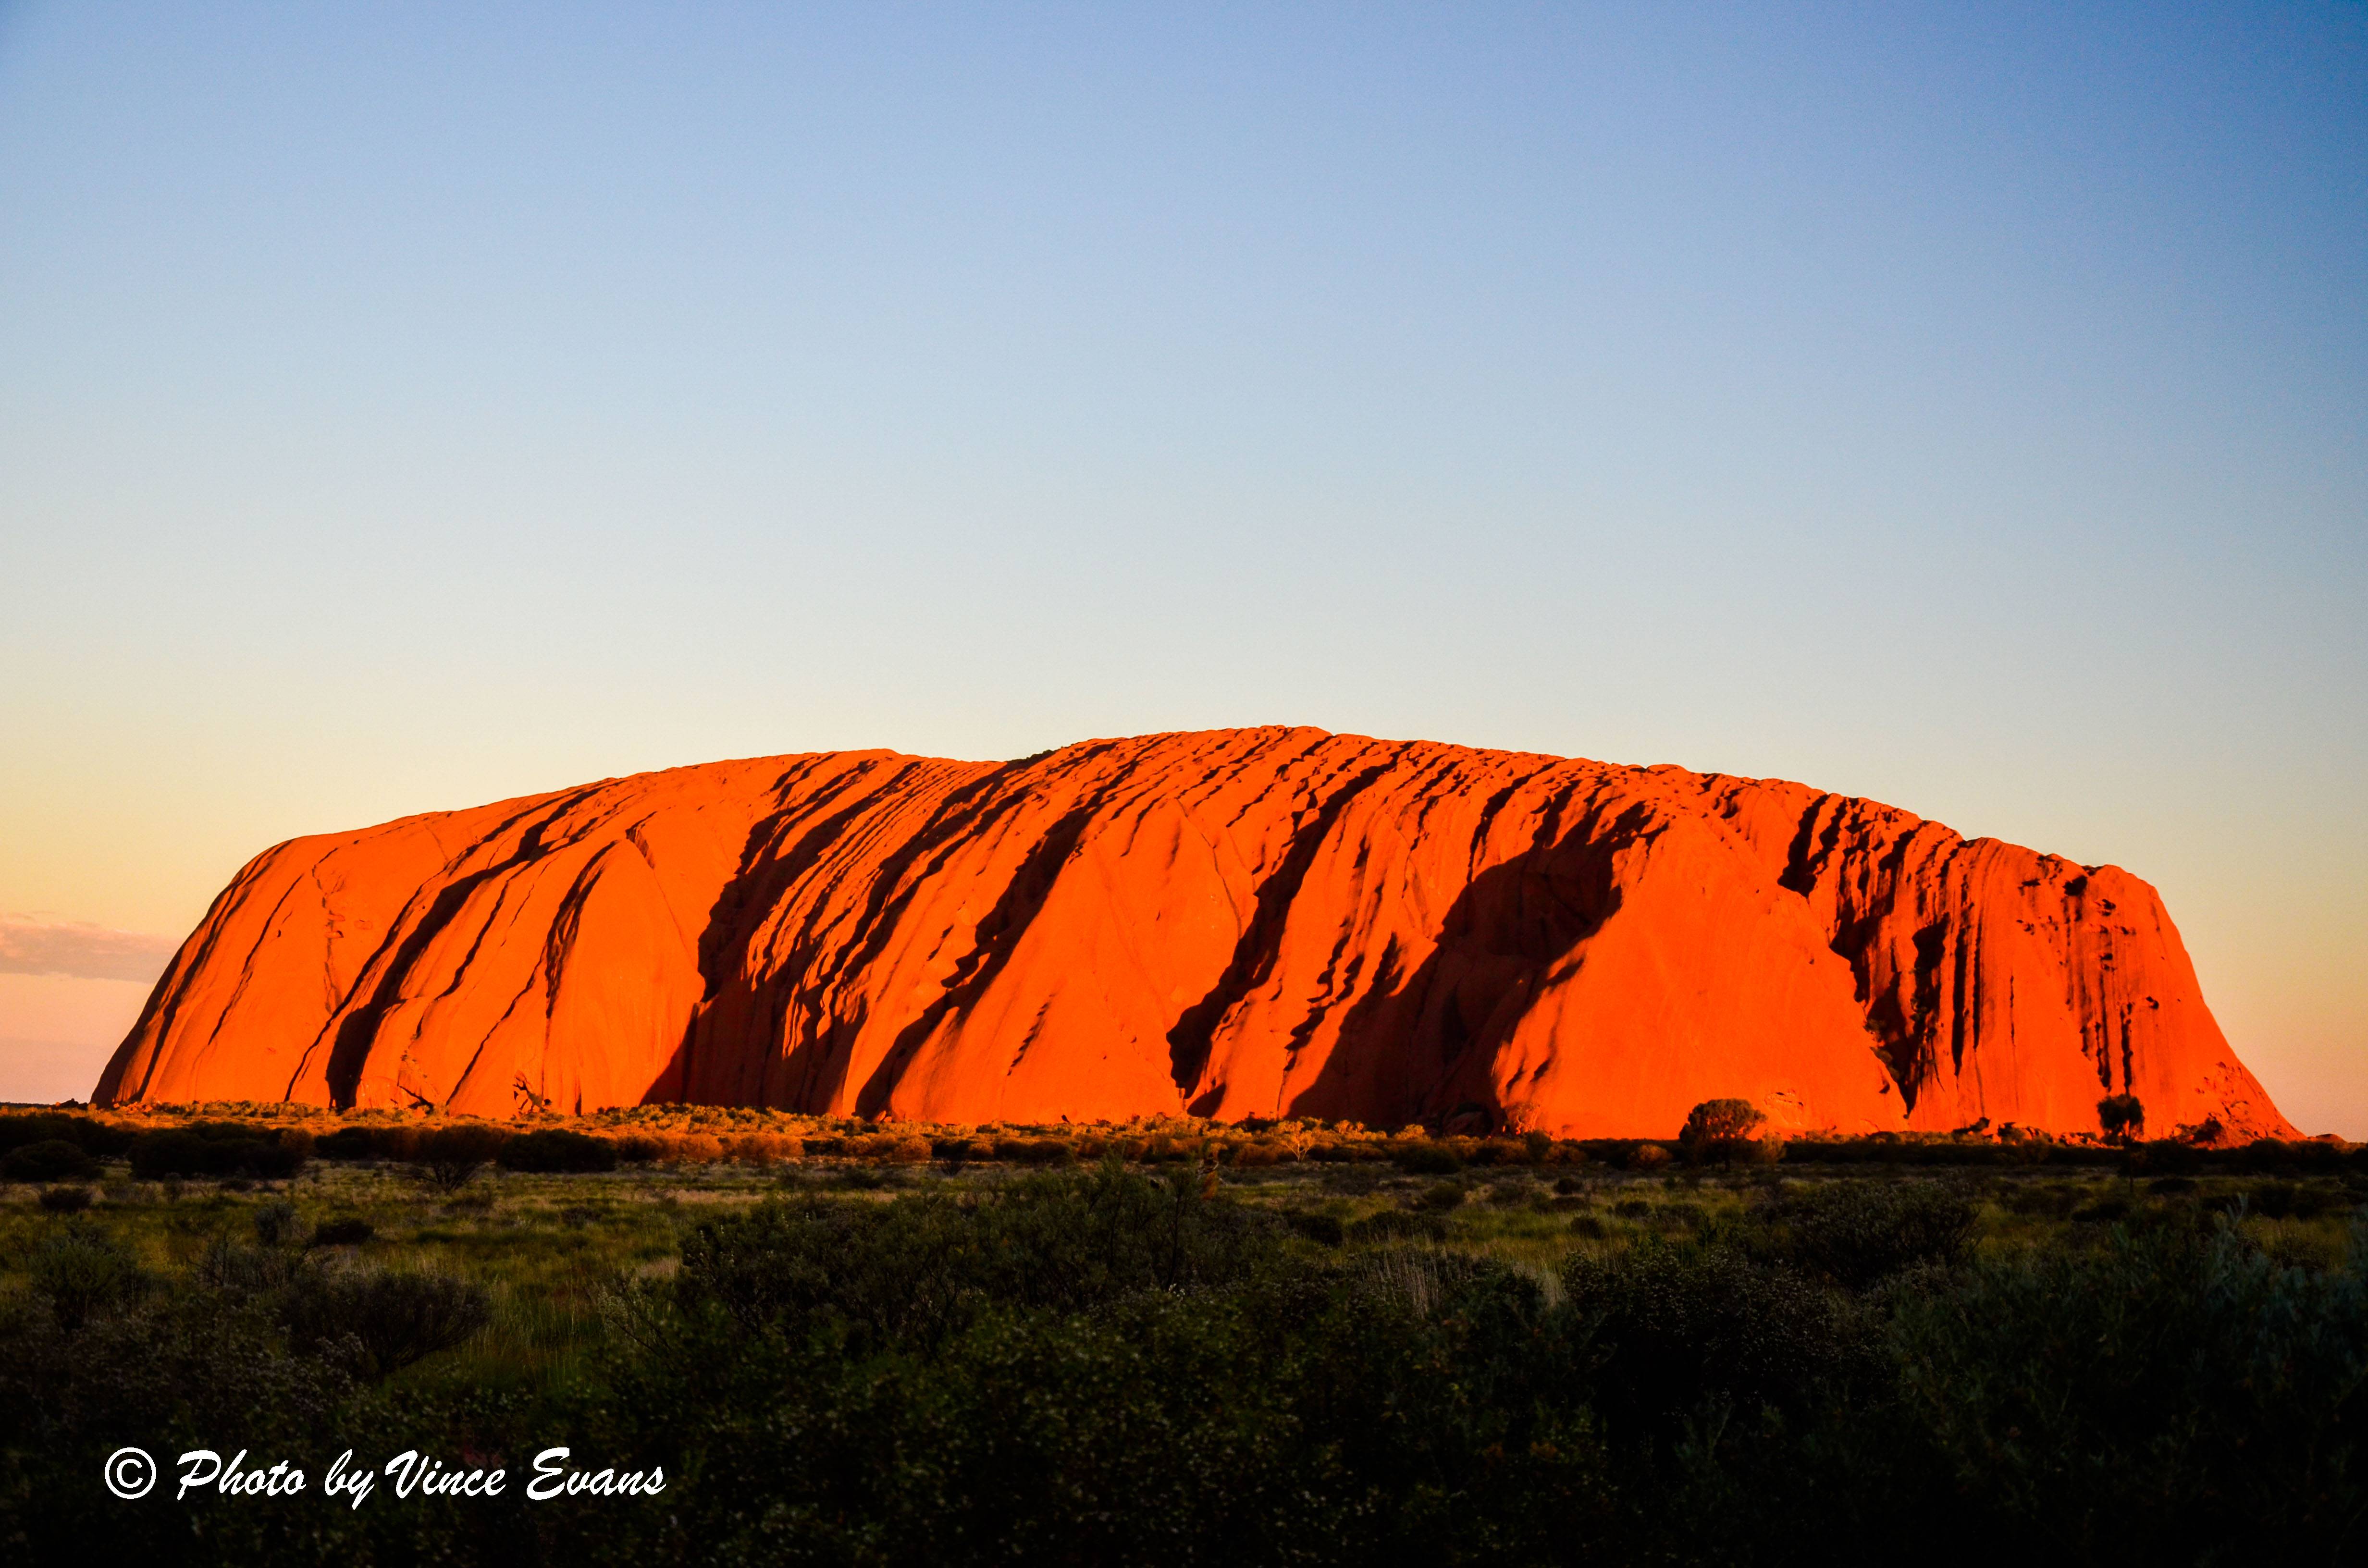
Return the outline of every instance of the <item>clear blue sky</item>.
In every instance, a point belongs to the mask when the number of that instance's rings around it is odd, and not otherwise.
[[[1088,735],[1270,721],[1804,779],[2149,878],[2163,888],[2236,1044],[2302,1123],[2368,1137],[2368,4],[2212,6],[690,7],[0,5],[0,909],[178,937],[243,858],[277,838],[663,765],[833,745],[1008,756]],[[0,1040],[98,1040],[111,1018],[20,977],[0,990]]]

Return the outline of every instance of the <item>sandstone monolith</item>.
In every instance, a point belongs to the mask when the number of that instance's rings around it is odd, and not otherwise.
[[[2227,1138],[2294,1134],[2214,1023],[2180,937],[2155,891],[2130,874],[1960,835],[1899,810],[1790,783],[1268,727],[1087,742],[1021,761],[975,764],[865,751],[721,762],[282,843],[245,868],[183,947],[95,1091],[98,1101],[290,1100],[343,1107],[422,1106],[491,1116],[682,1100],[952,1121],[1297,1116],[1394,1126],[1425,1119],[1584,1136],[1672,1136],[1699,1101],[1748,1097],[1782,1131],[1951,1130],[1977,1122],[2094,1133],[2101,1096],[2135,1092],[2157,1130],[2217,1120]]]

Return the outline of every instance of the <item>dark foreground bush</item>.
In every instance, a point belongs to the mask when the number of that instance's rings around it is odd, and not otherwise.
[[[359,1451],[373,1451],[392,1431],[358,1412],[350,1432],[334,1433],[328,1424],[352,1388],[344,1372],[325,1360],[292,1354],[263,1303],[182,1279],[172,1290],[144,1290],[127,1255],[103,1260],[93,1252],[73,1266],[83,1280],[78,1309],[63,1312],[56,1268],[44,1271],[45,1288],[27,1302],[0,1305],[0,1560],[27,1562],[85,1561],[233,1564],[317,1561],[317,1526],[310,1517],[277,1520],[232,1498],[213,1509],[175,1506],[170,1473],[145,1500],[131,1505],[111,1496],[97,1478],[108,1454],[130,1440],[165,1460],[181,1451],[265,1438],[282,1453],[335,1456],[340,1435]]]
[[[243,1244],[225,1235],[217,1237],[200,1256],[194,1273],[197,1282],[209,1289],[251,1298],[279,1291],[293,1284],[308,1267],[302,1256],[267,1243],[257,1245]]]
[[[367,1126],[341,1127],[319,1138],[313,1152],[319,1158],[339,1162],[396,1157],[397,1152],[387,1134],[391,1130]]]
[[[1187,1168],[1157,1182],[1108,1162],[1088,1176],[1022,1176],[986,1195],[914,1194],[886,1204],[848,1203],[809,1195],[699,1225],[684,1240],[677,1292],[689,1308],[714,1304],[748,1330],[775,1325],[799,1335],[827,1320],[860,1345],[939,1342],[994,1304],[1072,1313],[1140,1291],[1195,1289],[1231,1282],[1273,1254],[1274,1220],[1204,1196],[1201,1173]]]
[[[369,1242],[375,1236],[375,1229],[371,1222],[357,1216],[342,1216],[323,1221],[316,1224],[306,1242],[308,1247],[355,1245]]]
[[[257,1205],[251,1213],[250,1221],[258,1241],[267,1247],[276,1247],[293,1237],[298,1215],[296,1205],[285,1199],[274,1199]]]
[[[75,1178],[93,1178],[100,1173],[97,1162],[79,1145],[62,1140],[49,1140],[17,1147],[0,1158],[0,1177],[20,1182],[47,1182]]]
[[[1963,1193],[1936,1181],[1889,1182],[1845,1179],[1791,1194],[1777,1206],[1775,1216],[1789,1233],[1790,1255],[1804,1268],[1853,1290],[1863,1290],[1887,1276],[1918,1265],[1955,1263],[1965,1255],[1978,1217],[1978,1207]]]
[[[2311,1219],[2326,1211],[2339,1203],[2339,1195],[2324,1189],[2286,1181],[2261,1182],[2240,1199],[2250,1211],[2270,1219]]]
[[[1444,1144],[1428,1142],[1412,1142],[1396,1149],[1392,1156],[1399,1168],[1410,1175],[1450,1176],[1463,1170],[1464,1163],[1452,1148]]]
[[[561,1129],[548,1129],[508,1138],[499,1150],[498,1160],[507,1169],[534,1173],[589,1173],[614,1170],[619,1163],[616,1144],[608,1139]]]
[[[89,1187],[75,1186],[52,1186],[43,1189],[38,1200],[40,1207],[45,1211],[56,1214],[71,1214],[85,1211],[94,1200]]]
[[[1345,1244],[1346,1236],[1343,1221],[1337,1215],[1317,1211],[1314,1212],[1294,1212],[1286,1216],[1286,1222],[1293,1233],[1318,1245],[1335,1248]]]
[[[305,1164],[310,1141],[236,1123],[199,1124],[140,1133],[130,1145],[132,1173],[142,1179],[180,1176],[284,1178],[295,1175]]]
[[[629,1335],[643,1347],[612,1404],[616,1446],[697,1469],[700,1489],[636,1549],[647,1556],[927,1564],[1561,1561],[1557,1540],[1599,1539],[1609,1507],[1600,1448],[1578,1399],[1571,1314],[1548,1309],[1537,1282],[1494,1264],[1418,1252],[1294,1267],[1281,1228],[1203,1194],[1196,1171],[1157,1182],[1108,1167],[1086,1176],[1027,1178],[970,1207],[914,1194],[837,1221],[799,1205],[701,1228],[669,1299],[644,1299]]]
[[[459,1193],[487,1165],[502,1155],[513,1135],[490,1127],[463,1126],[438,1129],[419,1141],[415,1165],[422,1179],[433,1189],[447,1194]]]
[[[1688,1162],[1698,1164],[1707,1159],[1728,1164],[1743,1154],[1753,1133],[1767,1122],[1765,1114],[1748,1099],[1722,1098],[1699,1103],[1691,1110],[1679,1139]],[[1756,1145],[1750,1145],[1751,1153],[1758,1153]]]
[[[1903,1421],[1989,1519],[2001,1557],[2106,1558],[2130,1562],[2360,1561],[2368,1483],[2368,1236],[2355,1230],[2350,1267],[2330,1275],[2276,1266],[2230,1228],[2160,1227],[2112,1233],[2099,1250],[2036,1252],[1976,1266],[1956,1289],[1907,1299],[1895,1335]]]
[[[1607,1258],[1580,1253],[1565,1267],[1564,1285],[1593,1343],[1596,1404],[1616,1433],[1627,1428],[1645,1436],[1667,1436],[1677,1423],[1713,1408],[1781,1411],[1797,1415],[1850,1381],[1873,1375],[1874,1324],[1863,1312],[1833,1292],[1781,1269],[1758,1267],[1740,1252],[1720,1245],[1691,1242],[1673,1244],[1649,1237],[1632,1250]]]
[[[1029,1175],[956,1197],[920,1179],[878,1192],[814,1188],[689,1230],[677,1274],[607,1292],[600,1351],[555,1388],[459,1389],[433,1365],[379,1375],[464,1337],[484,1307],[449,1284],[330,1267],[290,1248],[223,1239],[158,1283],[87,1221],[45,1226],[28,1289],[0,1295],[0,1534],[9,1561],[857,1563],[912,1568],[1025,1563],[1822,1563],[1872,1557],[1935,1563],[2357,1562],[2368,1451],[2362,1429],[2364,1239],[2343,1268],[2279,1268],[2228,1224],[2180,1204],[2141,1234],[2088,1229],[2066,1248],[1934,1266],[1948,1251],[1854,1244],[1835,1256],[1922,1260],[1808,1267],[1777,1207],[1597,1251],[1554,1277],[1420,1241],[1316,1248],[1183,1166],[1156,1177],[1111,1167]],[[380,1461],[406,1447],[511,1468],[511,1494],[492,1500],[201,1499],[116,1504],[96,1480],[107,1453],[134,1438],[159,1454],[255,1442],[322,1463],[347,1446]],[[604,1463],[666,1469],[663,1500],[525,1503],[518,1484],[534,1452],[557,1442]]]
[[[27,1259],[27,1272],[34,1298],[45,1305],[56,1324],[69,1334],[78,1331],[90,1318],[142,1293],[148,1282],[129,1252],[103,1229],[80,1219],[69,1221],[46,1233],[32,1246]]]
[[[1344,1239],[1362,1244],[1382,1244],[1416,1240],[1443,1241],[1451,1233],[1451,1223],[1440,1213],[1428,1210],[1384,1210],[1349,1222],[1344,1228]]]
[[[130,1146],[133,1134],[129,1128],[92,1118],[58,1112],[40,1112],[18,1115],[0,1115],[0,1154],[36,1143],[62,1141],[96,1156],[118,1155]]]
[[[279,1310],[295,1347],[347,1359],[340,1352],[350,1349],[355,1371],[381,1379],[436,1352],[458,1346],[484,1326],[489,1316],[486,1291],[473,1282],[443,1275],[370,1269],[336,1269],[309,1266],[288,1286]]]

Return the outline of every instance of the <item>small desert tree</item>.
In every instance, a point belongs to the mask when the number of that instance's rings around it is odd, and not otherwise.
[[[2136,1096],[2125,1093],[2107,1096],[2100,1101],[2097,1108],[2101,1128],[2108,1135],[2125,1147],[2135,1138],[2143,1134],[2146,1118],[2142,1103]]]
[[[1699,1103],[1690,1113],[1679,1140],[1690,1162],[1699,1163],[1707,1156],[1731,1161],[1737,1146],[1765,1122],[1765,1116],[1748,1099],[1723,1098]]]
[[[508,1136],[495,1129],[470,1124],[436,1130],[423,1139],[415,1166],[419,1178],[436,1191],[449,1196],[464,1189],[486,1165],[501,1154]]]

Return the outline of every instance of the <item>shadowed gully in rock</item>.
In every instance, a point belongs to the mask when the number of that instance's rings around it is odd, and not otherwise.
[[[279,845],[244,869],[184,946],[95,1091],[100,1102],[253,1099],[509,1114],[677,1099],[944,1120],[1309,1116],[1393,1126],[1428,1117],[1580,1136],[1668,1135],[1704,1099],[1750,1098],[1780,1131],[1949,1130],[1978,1121],[2094,1132],[2101,1096],[2135,1093],[2157,1129],[2217,1122],[2229,1138],[2294,1134],[2217,1029],[2176,931],[2153,888],[2125,873],[1958,835],[1904,812],[1789,783],[1267,727],[1084,743],[1017,763],[966,763],[868,751],[712,763]]]

